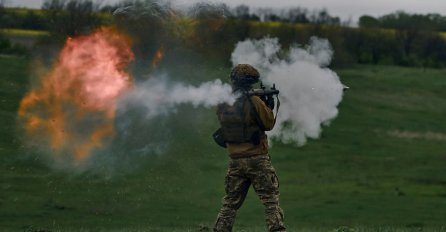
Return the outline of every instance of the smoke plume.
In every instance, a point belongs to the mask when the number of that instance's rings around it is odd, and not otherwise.
[[[227,84],[223,84],[221,80],[218,79],[214,81],[203,83],[199,86],[194,86],[176,82],[169,83],[167,79],[163,77],[153,77],[144,82],[137,84],[122,100],[119,109],[122,112],[126,111],[128,106],[134,106],[136,105],[144,108],[146,119],[151,119],[160,115],[166,115],[170,113],[175,112],[177,107],[182,104],[191,104],[195,107],[201,106],[208,107],[214,106],[221,103],[227,103],[232,104],[235,100],[235,96],[233,96],[231,86]]]
[[[333,53],[328,40],[312,37],[307,47],[302,47],[297,45],[290,48],[288,52],[284,52],[276,38],[267,38],[259,40],[248,40],[238,43],[232,54],[231,60],[234,65],[241,63],[248,63],[261,70],[262,80],[269,84],[275,83],[280,92],[280,99],[281,103],[280,110],[274,130],[270,132],[271,136],[280,140],[285,143],[295,143],[299,145],[305,144],[307,138],[318,138],[322,130],[322,125],[327,125],[337,116],[338,112],[337,105],[341,102],[343,93],[343,86],[336,73],[326,67],[330,64]]]

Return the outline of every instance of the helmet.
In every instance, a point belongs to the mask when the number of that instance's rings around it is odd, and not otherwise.
[[[260,77],[259,73],[255,68],[248,64],[239,64],[233,68],[230,75],[231,80],[234,85],[242,87],[248,87],[258,82]]]

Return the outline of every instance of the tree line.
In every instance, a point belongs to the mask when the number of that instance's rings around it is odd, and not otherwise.
[[[43,4],[40,11],[31,9],[25,10],[9,9],[3,9],[0,18],[0,27],[7,28],[19,28],[39,30],[61,30],[57,20],[69,27],[66,32],[73,35],[80,27],[87,26],[94,27],[104,21],[104,17],[100,17],[100,13],[109,14],[121,7],[131,4],[138,4],[138,2],[125,0],[116,4],[103,6],[90,0],[46,0]],[[255,21],[268,21],[298,23],[341,25],[340,17],[331,16],[326,9],[316,10],[311,11],[306,8],[298,7],[287,9],[257,8],[253,9],[246,5],[241,5],[231,8],[224,4],[217,5],[227,18]],[[74,22],[70,22],[69,19],[77,18]]]
[[[403,30],[410,30],[433,31],[439,31],[446,32],[446,17],[439,14],[429,13],[431,14],[410,14],[403,11],[399,11],[394,13],[385,15],[380,17],[375,17],[367,15],[361,16],[358,23],[360,27],[365,28],[387,28]]]
[[[337,17],[330,15],[326,9],[312,11],[301,7],[280,10],[267,8],[251,8],[243,4],[233,8],[223,4],[197,3],[185,13],[175,12],[170,8],[149,0],[128,0],[112,5],[102,6],[91,0],[46,0],[40,10],[0,8],[0,28],[19,28],[50,31],[52,38],[63,39],[67,37],[87,33],[102,25],[115,25],[138,39],[136,45],[141,56],[148,56],[161,46],[166,48],[176,46],[188,47],[206,55],[228,60],[236,42],[250,38],[258,39],[266,36],[277,37],[285,47],[292,44],[306,44],[312,35],[330,39],[335,53],[333,66],[343,66],[357,63],[433,67],[446,67],[446,41],[441,32],[446,30],[446,17],[436,14],[410,14],[403,12],[397,12],[377,18],[365,15],[359,18],[358,27],[349,27]],[[182,24],[173,28],[171,24]],[[126,10],[129,14],[119,14]],[[194,22],[190,23],[192,17]]]

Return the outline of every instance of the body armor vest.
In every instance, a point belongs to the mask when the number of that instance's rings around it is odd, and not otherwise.
[[[260,142],[260,140],[266,136],[264,131],[260,127],[253,118],[252,114],[256,113],[255,108],[247,97],[248,96],[240,96],[232,106],[227,104],[222,104],[218,106],[218,118],[220,122],[223,136],[225,142],[230,143],[252,143],[257,146]]]

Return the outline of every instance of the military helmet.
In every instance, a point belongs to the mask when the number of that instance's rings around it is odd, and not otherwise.
[[[230,76],[232,83],[237,86],[247,87],[258,82],[260,77],[259,73],[255,68],[248,64],[237,64],[232,70]]]

